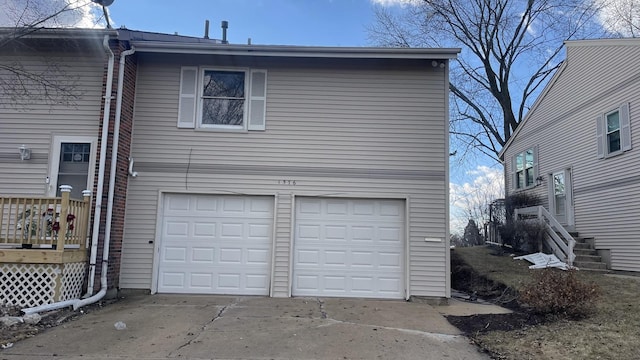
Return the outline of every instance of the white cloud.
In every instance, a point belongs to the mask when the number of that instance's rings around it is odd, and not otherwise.
[[[14,27],[12,26],[34,25],[40,27],[48,27],[55,28],[60,27],[67,28],[71,27],[84,28],[103,28],[105,24],[101,7],[93,3],[89,0],[0,0],[0,26]]]
[[[473,218],[480,227],[487,219],[487,208],[489,203],[496,199],[504,197],[504,180],[503,169],[485,166],[478,166],[466,174],[472,177],[471,181],[460,184],[454,183],[450,183],[450,232],[461,234],[469,219]]]
[[[640,0],[596,0],[596,4],[601,8],[598,14],[598,19],[601,24],[607,31],[624,36],[640,36]]]

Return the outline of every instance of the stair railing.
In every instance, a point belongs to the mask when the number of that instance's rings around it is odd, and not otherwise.
[[[544,226],[547,235],[544,239],[546,244],[559,259],[572,267],[575,259],[574,249],[576,241],[562,225],[555,219],[551,213],[542,206],[534,206],[530,207],[515,209],[514,215],[516,220],[522,217],[528,217],[526,218],[536,217]]]

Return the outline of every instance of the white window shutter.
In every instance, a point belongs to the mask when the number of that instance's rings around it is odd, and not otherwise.
[[[538,167],[539,161],[538,157],[539,155],[538,147],[537,145],[533,147],[533,160],[534,180],[534,184],[536,183],[536,179],[539,175],[540,177],[539,169],[539,165]]]
[[[597,158],[604,158],[605,154],[605,132],[604,134],[605,128],[605,124],[603,115],[599,115],[596,119],[596,131],[597,153]]]
[[[267,74],[266,70],[251,70],[250,83],[248,119],[248,130],[266,130],[266,90]]]
[[[626,151],[631,150],[632,146],[631,145],[631,137],[629,109],[629,103],[624,103],[620,108],[619,112],[620,116],[621,144],[621,150]]]
[[[177,128],[195,128],[196,114],[197,79],[198,69],[197,67],[181,67],[180,94],[180,98],[179,103]]]

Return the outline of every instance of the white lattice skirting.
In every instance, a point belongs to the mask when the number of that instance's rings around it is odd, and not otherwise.
[[[78,263],[54,264],[28,264],[0,263],[0,304],[13,305],[23,307],[30,307],[78,298],[80,297],[87,263],[80,262]]]

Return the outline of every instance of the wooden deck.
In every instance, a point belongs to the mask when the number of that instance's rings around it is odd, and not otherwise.
[[[24,197],[0,196],[0,263],[59,264],[81,262],[87,260],[86,249],[91,205],[90,194],[86,194],[82,200],[70,199],[70,191],[63,191],[61,197]]]

